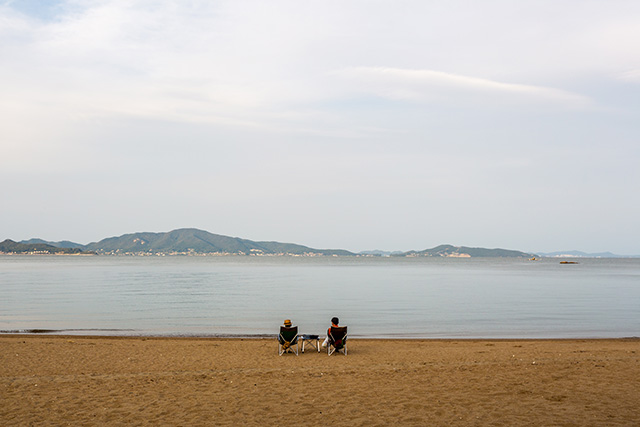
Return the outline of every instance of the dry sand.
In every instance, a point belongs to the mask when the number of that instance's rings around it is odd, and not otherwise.
[[[577,426],[640,426],[640,340],[349,340],[349,356],[313,352],[278,357],[276,340],[258,339],[123,338],[0,335],[0,425],[260,425],[291,424],[378,425]]]

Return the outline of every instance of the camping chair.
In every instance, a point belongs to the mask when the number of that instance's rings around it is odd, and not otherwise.
[[[280,356],[289,350],[298,355],[299,346],[298,341],[298,326],[289,327],[281,326],[280,331],[278,338],[278,351]]]
[[[330,329],[329,338],[328,355],[332,355],[335,351],[341,352],[345,355],[347,355],[347,327],[333,327],[333,325]]]

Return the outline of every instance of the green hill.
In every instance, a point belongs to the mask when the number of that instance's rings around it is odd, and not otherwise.
[[[477,248],[473,248],[461,246],[445,245],[441,245],[434,248],[421,251],[409,251],[396,256],[413,257],[475,257],[497,257],[520,258],[530,258],[535,255],[513,250]]]
[[[300,245],[294,244],[274,242],[257,242],[245,239],[214,234],[199,229],[179,229],[164,233],[155,233],[147,232],[127,234],[121,236],[104,239],[98,242],[88,244],[85,248],[98,253],[111,253],[115,254],[130,253],[200,253],[273,255],[280,254],[301,255],[305,254],[326,255],[355,255],[347,250],[315,249]]]
[[[9,239],[7,239],[0,243],[0,253],[7,254],[76,254],[85,253],[81,248],[63,248],[43,243],[32,243],[28,244],[15,242]]]
[[[60,248],[74,248],[83,249],[85,245],[79,244],[74,242],[68,241],[51,242],[36,238],[33,238],[28,240],[24,240],[18,243],[29,244],[45,244]]]

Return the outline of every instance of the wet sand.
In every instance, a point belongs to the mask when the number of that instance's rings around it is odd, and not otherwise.
[[[602,340],[388,340],[350,339],[348,356],[313,352],[278,357],[276,339],[148,338],[2,335],[0,341],[0,425],[271,425],[292,423],[350,425],[385,425],[562,426],[640,426],[640,339]]]

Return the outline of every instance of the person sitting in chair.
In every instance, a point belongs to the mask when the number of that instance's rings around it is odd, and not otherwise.
[[[286,352],[292,343],[285,341],[282,344],[282,350]],[[283,326],[287,328],[291,328],[292,324],[291,320],[289,319],[285,319],[283,325]]]
[[[326,348],[329,342],[329,337],[331,333],[331,327],[339,327],[339,318],[335,317],[334,316],[331,320],[331,324],[332,324],[330,328],[328,328],[327,332],[327,336],[322,345],[322,348]]]

